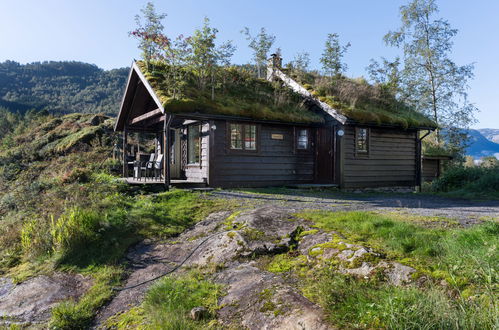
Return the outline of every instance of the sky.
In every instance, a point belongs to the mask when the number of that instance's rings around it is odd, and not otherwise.
[[[190,35],[194,29],[200,27],[205,16],[210,18],[213,26],[219,29],[218,41],[232,40],[238,48],[232,61],[239,64],[251,62],[251,52],[244,37],[240,32],[246,25],[254,33],[262,26],[277,37],[275,46],[281,48],[284,62],[290,61],[299,52],[308,52],[311,57],[311,68],[320,69],[320,59],[327,33],[339,33],[341,43],[351,42],[351,46],[344,59],[348,66],[347,75],[353,77],[366,75],[365,69],[371,59],[377,59],[383,56],[390,59],[398,54],[398,50],[385,46],[381,38],[390,30],[400,27],[399,7],[409,0],[310,0],[306,1],[288,0],[181,0],[154,0],[157,10],[168,14],[164,23],[168,36]],[[13,60],[22,63],[50,60],[76,60],[95,64],[105,69],[130,66],[132,60],[141,57],[135,40],[127,35],[135,26],[134,17],[145,5],[148,0],[0,0],[0,61]],[[499,89],[499,0],[437,0],[441,12],[437,15],[446,19],[460,31],[455,38],[452,59],[459,65],[475,63],[475,78],[470,83],[469,98],[480,110],[474,128],[499,128],[499,105],[496,99]]]

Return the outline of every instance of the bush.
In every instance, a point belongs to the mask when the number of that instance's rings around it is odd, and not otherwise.
[[[449,195],[458,197],[499,198],[499,167],[495,166],[496,167],[456,167],[450,168],[443,173],[443,175],[432,183],[430,189],[434,192],[438,192],[449,193]]]

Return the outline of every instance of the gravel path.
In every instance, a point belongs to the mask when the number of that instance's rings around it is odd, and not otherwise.
[[[260,193],[231,190],[214,191],[209,195],[218,198],[240,201],[242,205],[253,206],[272,206],[302,210],[307,209],[316,209],[336,211],[363,211],[396,212],[416,215],[448,218],[457,221],[463,226],[469,226],[491,218],[499,220],[499,201],[471,201],[445,198],[428,195],[404,194],[347,194],[336,192],[316,192],[304,190],[292,189],[276,193]]]

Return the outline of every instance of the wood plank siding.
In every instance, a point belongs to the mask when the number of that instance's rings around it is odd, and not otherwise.
[[[357,153],[355,147],[355,142],[356,130],[354,126],[345,126],[345,132],[343,144],[343,178],[342,182],[344,188],[377,187],[410,186],[415,186],[416,174],[416,131],[369,127],[368,148],[368,152],[364,154]]]
[[[214,142],[210,151],[210,186],[225,187],[237,187],[241,186],[250,187],[276,186],[294,183],[312,183],[314,179],[314,152],[312,147],[307,150],[295,150],[295,135],[293,126],[257,124],[257,152],[230,150],[227,126],[229,122],[223,121],[215,121],[216,129],[213,134]],[[310,129],[309,139],[311,143],[313,129]],[[274,137],[282,137],[281,140]]]
[[[423,159],[422,166],[422,171],[423,181],[426,182],[430,182],[434,180],[439,177],[440,171],[440,160],[438,159]]]

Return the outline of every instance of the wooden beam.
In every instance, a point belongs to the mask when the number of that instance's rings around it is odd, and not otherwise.
[[[142,115],[138,116],[134,118],[130,121],[131,124],[135,124],[142,121],[152,118],[163,113],[162,112],[159,108],[154,110],[153,110]]]
[[[128,176],[128,171],[127,156],[126,158],[127,153],[126,149],[127,145],[127,138],[128,134],[126,126],[123,131],[123,150],[122,155],[123,153],[123,169],[122,173],[125,178]]]

